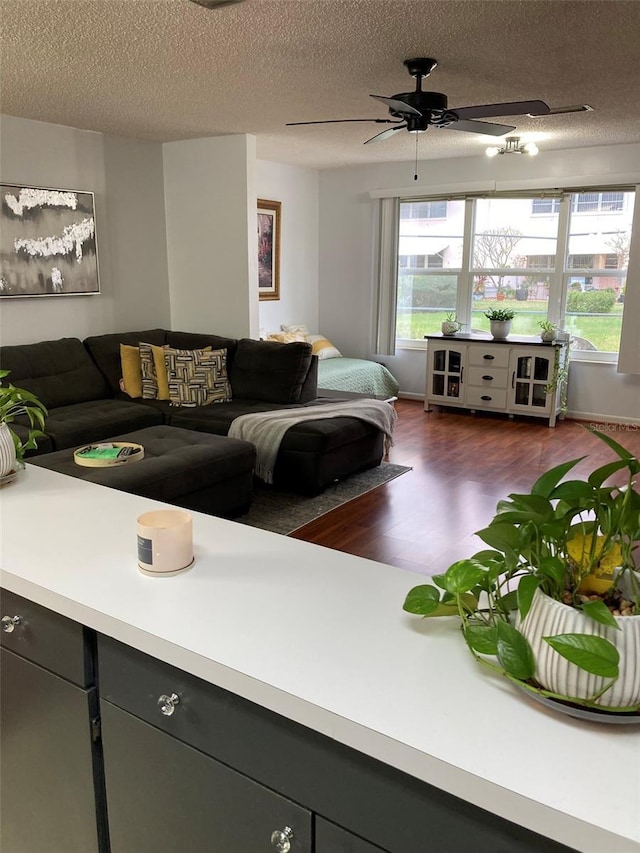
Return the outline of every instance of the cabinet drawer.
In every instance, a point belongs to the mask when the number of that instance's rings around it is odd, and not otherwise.
[[[101,701],[101,713],[111,853],[146,853],[151,850],[166,853],[209,853],[213,851],[232,851],[236,853],[251,853],[276,849],[276,839],[272,841],[272,834],[279,831],[290,844],[292,853],[311,853],[311,812],[294,803],[208,756],[106,702]]]
[[[467,375],[467,382],[469,386],[477,386],[483,388],[507,389],[509,372],[506,368],[495,368],[491,365],[486,367],[469,367]]]
[[[478,345],[476,344],[468,347],[468,360],[469,366],[480,365],[496,368],[509,368],[510,348],[504,345],[489,344],[485,345]]]
[[[60,676],[82,687],[86,687],[93,683],[92,661],[85,629],[78,623],[9,591],[1,590],[0,609],[2,618],[8,617],[0,632],[0,645]],[[13,624],[8,620],[16,620]]]
[[[383,849],[364,840],[317,816],[315,826],[315,838],[316,844],[315,853],[386,853]]]
[[[506,407],[506,401],[507,393],[505,389],[486,388],[482,388],[467,386],[466,392],[465,403],[468,407],[474,408],[495,409],[504,411]]]

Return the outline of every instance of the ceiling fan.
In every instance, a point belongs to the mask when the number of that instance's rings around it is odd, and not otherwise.
[[[514,130],[516,126],[476,120],[480,118],[521,115],[536,116],[588,110],[592,109],[586,105],[552,109],[543,100],[533,100],[464,107],[449,109],[447,95],[438,92],[422,91],[422,82],[437,66],[437,60],[430,58],[416,58],[403,61],[410,75],[416,79],[416,91],[396,94],[390,97],[375,95],[370,96],[387,105],[392,119],[345,119],[320,121],[290,122],[287,126],[350,122],[365,122],[386,123],[395,125],[369,138],[364,144],[381,141],[404,129],[411,133],[425,132],[430,127],[501,136]]]

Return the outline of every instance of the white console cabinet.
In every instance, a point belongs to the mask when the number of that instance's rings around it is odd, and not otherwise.
[[[471,410],[503,412],[511,415],[520,414],[548,419],[550,428],[555,425],[557,417],[561,412],[566,383],[567,344],[558,342],[546,343],[534,338],[512,338],[502,341],[478,335],[458,335],[449,337],[438,335],[428,336],[425,411],[431,411],[432,405],[453,406]]]

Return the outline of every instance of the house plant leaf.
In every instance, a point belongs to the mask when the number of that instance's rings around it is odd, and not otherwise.
[[[542,475],[538,479],[531,488],[531,493],[535,495],[540,495],[547,498],[550,496],[553,490],[568,471],[585,458],[584,456],[579,458],[563,463],[551,469]]]
[[[434,612],[440,602],[440,596],[438,590],[431,585],[425,584],[417,586],[410,590],[406,597],[403,608],[407,612],[426,616]]]
[[[455,594],[461,594],[467,592],[477,585],[481,583],[485,575],[485,571],[483,567],[472,559],[455,562],[444,575],[443,581],[448,592]]]
[[[617,678],[619,674],[619,652],[608,640],[594,635],[578,634],[564,634],[542,638],[560,655],[586,671],[595,675],[607,678]]]
[[[497,630],[496,626],[488,625],[467,625],[464,632],[467,643],[472,650],[480,654],[497,656]]]
[[[528,613],[530,609],[534,593],[539,586],[539,579],[533,575],[526,575],[520,579],[517,591],[517,600],[518,608],[521,618],[524,619]]]
[[[621,630],[615,618],[609,609],[603,601],[598,599],[593,601],[585,602],[582,608],[583,612],[599,623],[617,630]]]
[[[530,645],[524,636],[508,622],[498,620],[497,627],[497,657],[500,663],[508,674],[521,680],[527,680],[533,677],[535,670],[535,660]]]

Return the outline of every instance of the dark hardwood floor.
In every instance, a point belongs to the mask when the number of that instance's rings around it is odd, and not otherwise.
[[[612,451],[586,428],[589,424],[566,420],[549,429],[544,420],[524,419],[508,420],[505,416],[475,415],[448,410],[425,413],[421,401],[399,400],[396,404],[398,415],[394,444],[387,461],[413,467],[411,471],[365,495],[319,518],[292,534],[296,538],[425,574],[441,572],[453,562],[468,556],[483,546],[473,532],[486,525],[494,513],[497,501],[512,492],[527,491],[540,474],[563,461],[588,455],[573,471],[580,476],[615,457]],[[597,426],[636,455],[640,457],[640,425],[601,424]]]

